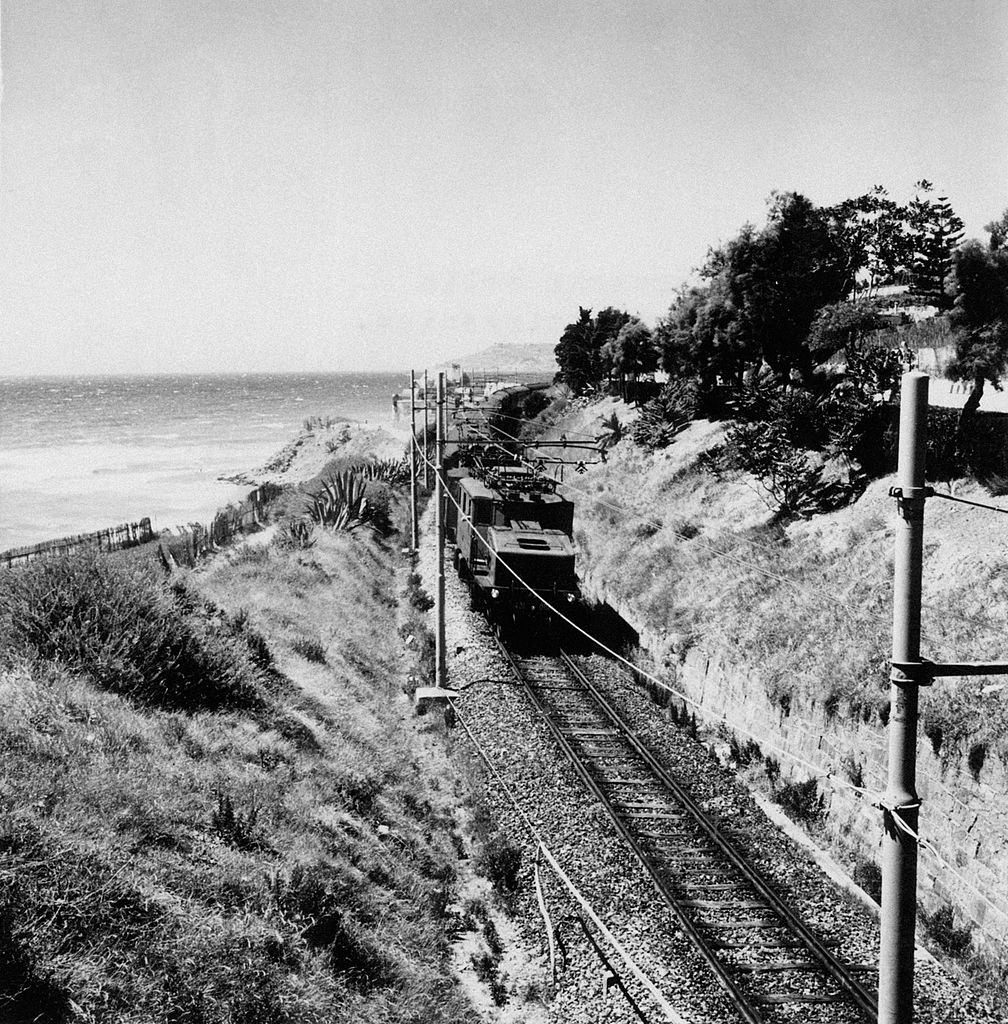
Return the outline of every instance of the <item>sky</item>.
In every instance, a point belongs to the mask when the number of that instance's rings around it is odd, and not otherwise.
[[[746,222],[761,223],[771,190],[796,190],[825,205],[881,184],[903,200],[921,176],[936,182],[975,236],[1008,205],[1008,5],[1001,0],[655,0],[398,2],[314,0],[0,0],[0,374],[125,372],[402,369],[503,342],[554,343],[581,306],[617,305],[653,323],[713,245],[730,237]]]

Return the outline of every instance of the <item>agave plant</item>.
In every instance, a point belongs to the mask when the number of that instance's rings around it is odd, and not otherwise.
[[[373,511],[365,496],[366,484],[363,478],[350,469],[335,473],[320,482],[320,489],[307,496],[304,510],[306,518],[324,528],[339,531],[351,531],[371,520]]]
[[[309,549],[315,542],[314,524],[306,519],[296,519],[288,522],[283,526],[280,536],[282,545],[301,550]]]
[[[407,460],[404,458],[400,460],[388,459],[377,459],[364,463],[359,469],[365,479],[370,480],[384,481],[394,486],[405,483],[409,478],[409,465]]]

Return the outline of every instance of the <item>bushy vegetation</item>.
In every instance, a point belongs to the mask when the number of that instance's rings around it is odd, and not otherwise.
[[[628,384],[660,367],[671,381],[645,404],[631,432],[636,444],[650,451],[670,446],[682,426],[700,415],[737,418],[721,467],[755,476],[769,505],[783,518],[803,516],[850,501],[883,465],[892,422],[891,404],[899,375],[916,357],[906,335],[892,330],[893,313],[878,296],[881,286],[896,284],[908,289],[906,301],[932,305],[941,313],[942,330],[920,330],[956,344],[949,376],[972,383],[972,394],[932,465],[946,473],[978,465],[975,449],[976,411],[986,382],[996,387],[1008,364],[1008,261],[999,222],[989,225],[991,244],[961,243],[963,225],[945,197],[935,195],[932,183],[921,179],[908,203],[897,203],[882,187],[825,208],[794,192],[772,194],[765,226],[744,225],[735,237],[708,252],[699,283],[681,289],[653,331],[632,316],[611,306],[594,316],[586,307],[565,329],[556,350],[560,378],[577,394],[593,392],[618,379],[624,399]]]
[[[972,949],[972,935],[970,927],[957,927],[954,922],[954,908],[946,900],[932,914],[922,909],[920,915],[930,937],[944,952],[954,957],[963,957]]]
[[[774,799],[795,821],[806,823],[811,823],[822,818],[825,807],[823,797],[818,793],[817,779],[811,778],[802,782],[786,782],[775,791]]]
[[[528,420],[533,419],[542,413],[550,404],[550,399],[547,394],[545,389],[536,389],[529,392],[522,403],[522,417]]]
[[[496,832],[484,842],[475,863],[476,869],[489,879],[498,895],[506,900],[511,898],[517,890],[522,860],[521,849],[503,832]]]
[[[38,560],[22,569],[5,571],[0,578],[0,631],[3,660],[9,665],[21,660],[53,664],[84,675],[100,687],[152,705],[188,711],[208,708],[253,706],[263,700],[262,653],[243,620],[232,620],[220,609],[197,595],[183,582],[169,583],[152,564],[114,560],[91,551]]]
[[[353,532],[364,528],[379,537],[388,537],[396,530],[395,520],[401,500],[400,489],[409,478],[408,464],[403,460],[354,460],[338,457],[329,461],[315,477],[288,494],[278,514],[279,524],[277,542],[281,548],[308,549],[316,542],[319,531]]]
[[[274,1021],[289,1024],[475,1021],[448,972],[450,904],[458,852],[448,786],[424,765],[420,745],[391,700],[404,671],[393,637],[399,620],[393,554],[366,530],[351,534],[319,530],[310,549],[271,547],[264,557],[219,559],[176,585],[155,571],[104,560],[50,560],[0,575],[2,638],[0,745],[0,1019],[14,1021],[194,1024]]]
[[[698,411],[698,384],[693,378],[684,378],[673,381],[662,388],[658,395],[643,405],[639,416],[633,424],[630,433],[635,443],[650,451],[668,447],[675,438],[695,417]]]
[[[313,415],[303,419],[303,428],[305,432],[312,432],[332,429],[339,421],[330,416]]]

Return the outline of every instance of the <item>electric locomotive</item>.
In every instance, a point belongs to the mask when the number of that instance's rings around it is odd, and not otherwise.
[[[528,588],[554,606],[573,602],[577,595],[574,548],[572,543],[573,503],[555,492],[555,481],[518,465],[497,465],[476,470],[455,470],[448,473],[449,507],[454,511],[446,525],[454,531],[454,563],[461,577],[468,582],[476,602],[493,613],[546,612],[545,606]]]

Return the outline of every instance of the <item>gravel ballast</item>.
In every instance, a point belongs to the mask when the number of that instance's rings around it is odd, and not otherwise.
[[[457,708],[509,790],[563,869],[643,972],[685,1019],[698,1024],[739,1019],[717,989],[707,966],[679,931],[672,913],[659,902],[650,878],[579,778],[519,688],[483,617],[471,609],[469,593],[446,560],[446,643],[449,683],[462,691]],[[670,771],[681,780],[727,834],[819,934],[839,941],[838,953],[852,963],[876,962],[879,926],[872,912],[829,879],[808,855],[770,822],[735,774],[721,765],[707,746],[671,722],[667,713],[641,692],[625,670],[608,658],[582,655],[578,663],[607,693],[616,708]],[[546,867],[542,872],[546,903],[561,940],[555,996],[547,1000],[551,1019],[568,1022],[639,1021],[629,1001],[615,986],[603,995],[603,967],[577,920],[579,908],[554,874]],[[547,939],[532,880],[536,841],[501,784],[485,768],[463,728],[457,726],[450,738],[451,752],[475,786],[483,789],[493,820],[523,852],[519,889],[513,901],[515,924],[530,956],[542,963],[543,992],[547,991]],[[947,1024],[1008,1021],[1006,1013],[983,1005],[930,958],[918,958],[916,1019]],[[855,1021],[861,1019],[852,1007],[791,1004],[765,1008],[766,1021]],[[664,1020],[661,1009],[611,948],[595,934],[647,1021]],[[418,570],[432,595],[436,587],[432,508],[427,509]],[[875,987],[875,974],[865,974],[865,987]]]

